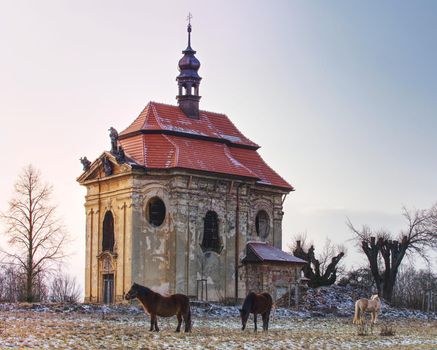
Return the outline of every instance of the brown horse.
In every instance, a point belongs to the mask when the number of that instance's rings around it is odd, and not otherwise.
[[[245,299],[242,307],[239,311],[242,322],[242,330],[245,330],[247,321],[250,313],[254,313],[254,331],[257,332],[257,314],[261,314],[263,322],[263,330],[266,331],[268,330],[269,318],[273,303],[272,296],[268,293],[262,293],[258,294],[253,292],[250,292]]]
[[[185,325],[185,332],[191,332],[191,311],[188,296],[181,294],[174,294],[167,297],[155,292],[148,288],[135,283],[134,283],[129,291],[125,296],[126,301],[136,298],[140,301],[146,312],[150,313],[151,321],[150,331],[154,331],[158,332],[159,330],[157,323],[157,316],[168,317],[176,315],[178,322],[176,332],[180,332],[182,317]]]

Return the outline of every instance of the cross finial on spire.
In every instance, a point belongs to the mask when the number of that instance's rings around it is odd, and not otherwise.
[[[189,22],[189,26],[191,24],[191,20],[193,17],[191,13],[189,11],[189,13],[187,17],[187,21]]]
[[[188,34],[188,47],[191,47],[191,40],[190,36],[191,32],[191,20],[193,17],[191,13],[189,11],[189,13],[186,19],[188,22],[187,30]]]

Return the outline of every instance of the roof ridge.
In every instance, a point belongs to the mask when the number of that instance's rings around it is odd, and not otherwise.
[[[162,136],[170,143],[172,144],[175,150],[175,156],[174,167],[178,167],[177,166],[179,162],[179,148],[167,135],[163,134]]]
[[[142,124],[140,128],[142,129],[146,127],[146,124],[148,119],[148,115],[150,107],[150,102],[148,103],[147,104],[142,111],[139,116],[139,118],[144,111],[145,113],[144,122]]]
[[[239,161],[233,157],[230,151],[228,146],[225,143],[224,145],[224,150],[225,154],[231,162],[232,163],[238,163],[241,167],[245,169],[256,178],[260,180],[259,176]]]
[[[264,244],[268,244],[268,243],[263,241],[249,240],[251,241],[247,241],[247,244],[257,243]]]
[[[155,103],[150,102],[153,115],[157,123],[161,129],[165,129],[164,128],[159,119],[159,115],[154,104]]]
[[[150,104],[156,104],[163,105],[171,107],[177,107],[179,106],[168,104],[170,103],[166,103],[154,101],[149,101]]]
[[[256,150],[256,152],[260,158],[264,163],[267,168],[268,168],[274,173],[283,181],[288,184],[288,181],[287,181],[276,171],[270,166],[267,163],[264,159],[258,152],[258,150]],[[291,190],[294,191],[294,187],[289,184],[293,189]]]
[[[179,108],[179,107],[180,106],[167,103],[153,101],[149,101],[149,103],[163,105],[165,106]],[[224,113],[209,111],[211,110],[200,109],[199,112],[203,112],[213,114],[224,116],[226,116],[229,120],[229,117]]]
[[[239,133],[246,139],[251,143],[252,143],[258,147],[259,150],[262,147],[247,137],[243,134],[240,130],[227,115],[228,114],[223,114],[229,121],[230,123],[238,132]]]
[[[255,249],[252,249],[252,247],[248,245],[250,244],[252,244],[248,242],[247,244],[246,242],[246,246],[249,246],[251,250],[260,260],[264,261],[264,259],[259,255]]]

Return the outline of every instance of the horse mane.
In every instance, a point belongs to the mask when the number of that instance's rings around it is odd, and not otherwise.
[[[135,287],[138,289],[141,294],[150,294],[148,293],[153,292],[150,288],[140,285],[136,283],[135,282]]]
[[[252,292],[248,294],[244,301],[242,308],[245,312],[250,312],[252,308],[253,303],[253,299],[256,293]]]

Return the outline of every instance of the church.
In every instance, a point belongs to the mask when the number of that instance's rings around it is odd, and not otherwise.
[[[282,229],[283,205],[286,195],[295,189],[269,166],[256,151],[261,147],[243,135],[225,114],[205,111],[199,108],[201,78],[198,74],[200,63],[191,47],[191,24],[187,24],[188,44],[179,63],[177,105],[149,102],[136,119],[125,129],[119,133],[114,128],[110,129],[111,149],[92,162],[81,158],[84,170],[77,180],[87,191],[85,199],[86,235],[85,302],[120,303],[134,281],[162,293],[182,293],[196,299],[218,301],[243,299],[248,291],[270,290],[276,297],[278,291],[297,281],[304,261],[282,251]]]

